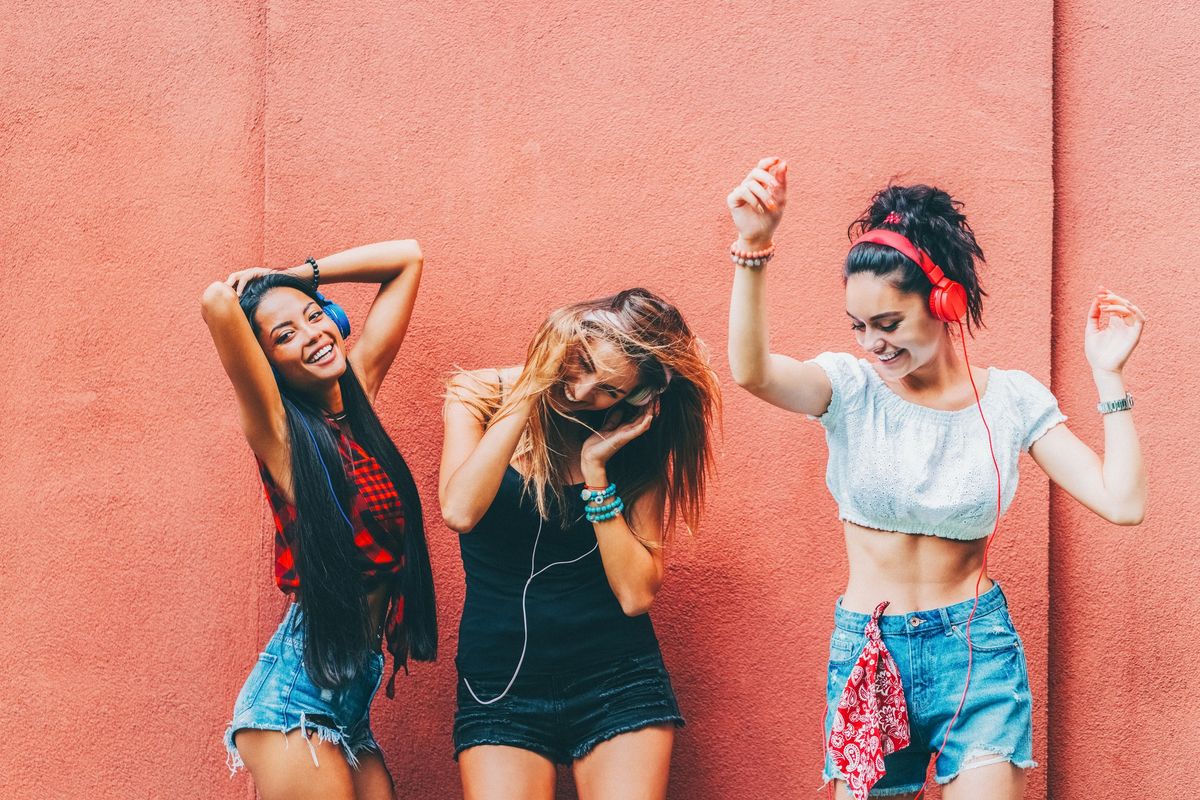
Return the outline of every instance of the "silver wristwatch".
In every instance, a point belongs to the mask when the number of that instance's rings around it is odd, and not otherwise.
[[[1097,410],[1102,414],[1107,414],[1132,409],[1134,402],[1132,395],[1127,392],[1123,398],[1116,400],[1105,401],[1098,403]]]

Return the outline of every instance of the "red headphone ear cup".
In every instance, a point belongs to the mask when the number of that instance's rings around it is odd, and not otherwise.
[[[931,312],[936,319],[945,322],[957,322],[963,319],[968,310],[967,295],[964,287],[956,281],[947,280],[939,286],[935,286],[931,292],[929,301]]]

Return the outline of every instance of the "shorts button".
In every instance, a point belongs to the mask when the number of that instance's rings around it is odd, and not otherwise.
[[[917,627],[922,623],[922,619],[917,617],[910,618],[910,623],[913,627]]]

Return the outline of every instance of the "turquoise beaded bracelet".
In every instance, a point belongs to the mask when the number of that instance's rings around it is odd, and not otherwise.
[[[611,502],[604,505],[596,506],[587,509],[587,513],[594,515],[604,514],[623,505],[621,498],[617,498]]]
[[[586,517],[589,522],[594,523],[605,521],[613,518],[622,513],[624,506],[622,499],[618,497],[611,503],[605,506],[599,508],[586,510]]]

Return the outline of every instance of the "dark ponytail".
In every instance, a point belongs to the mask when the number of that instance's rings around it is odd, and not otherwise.
[[[979,278],[977,264],[986,260],[961,209],[963,204],[942,190],[924,185],[889,186],[876,193],[866,211],[849,226],[848,235],[852,241],[868,231],[878,229],[893,230],[903,235],[928,254],[949,278],[962,284],[967,294],[967,329],[971,332],[982,326],[982,298],[986,296]],[[899,252],[883,245],[864,243],[851,248],[846,258],[843,276],[866,272],[882,276],[900,273],[896,286],[899,291],[919,294],[928,299],[932,286],[922,270]]]
[[[344,469],[335,437],[321,410],[277,378],[286,413],[296,513],[294,558],[300,586],[297,597],[302,613],[305,668],[316,685],[332,689],[351,681],[366,665],[374,644],[375,633],[352,533],[342,510],[352,507],[354,488]],[[399,589],[403,599],[404,651],[397,654],[398,659],[434,660],[437,646],[436,608],[420,500],[412,474],[379,420],[349,364],[339,380],[347,424],[355,441],[380,463],[392,482],[404,506],[404,568]],[[316,299],[310,284],[287,275],[275,274],[254,280],[243,292],[240,305],[256,329],[254,314],[263,296],[273,288],[289,287]]]

